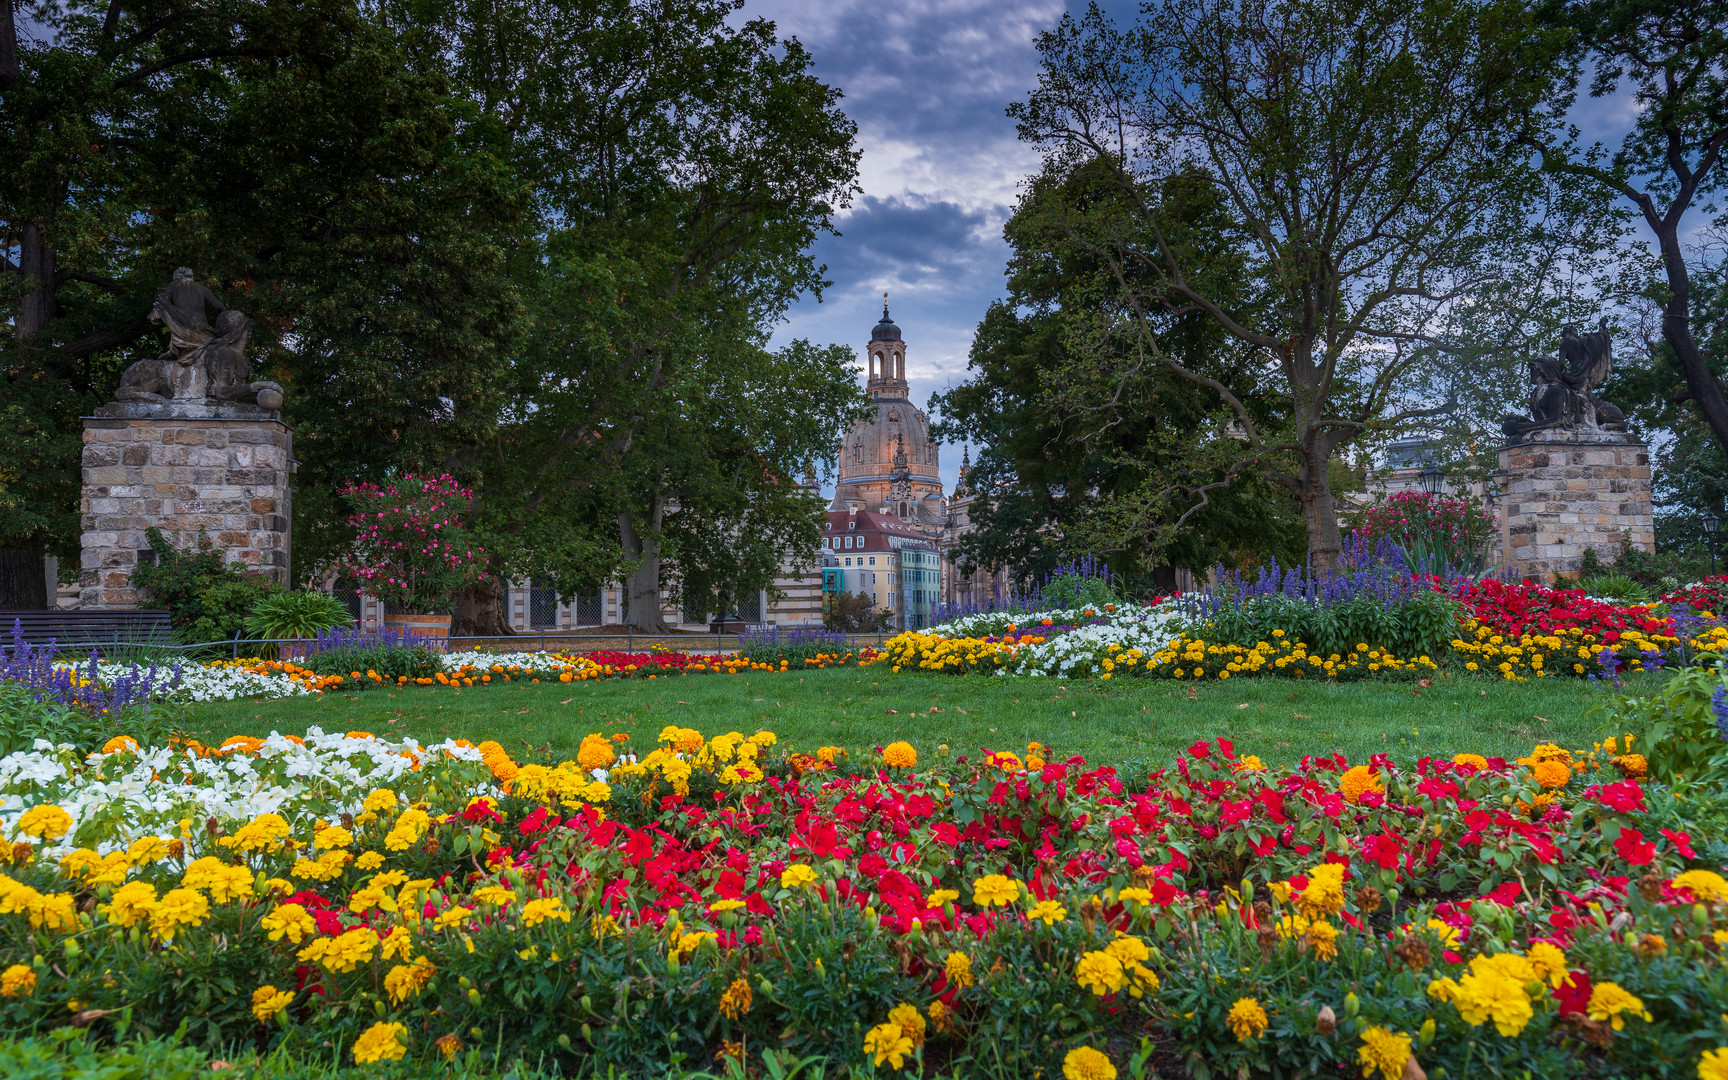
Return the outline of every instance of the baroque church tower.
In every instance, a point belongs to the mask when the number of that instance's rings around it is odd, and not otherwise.
[[[885,299],[882,319],[873,327],[867,351],[868,370],[866,391],[873,400],[874,414],[857,424],[842,440],[833,510],[857,509],[893,515],[912,525],[938,532],[946,519],[937,445],[930,437],[928,417],[911,403],[906,375],[906,346],[900,329],[891,319]]]

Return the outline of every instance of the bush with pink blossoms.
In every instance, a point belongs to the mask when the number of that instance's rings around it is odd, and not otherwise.
[[[354,508],[348,522],[354,533],[352,548],[341,569],[358,583],[361,590],[406,613],[445,613],[451,611],[455,596],[468,586],[488,578],[485,549],[473,543],[463,524],[475,496],[448,475],[428,478],[404,474],[399,485],[351,484],[340,490]]]
[[[1365,539],[1388,539],[1400,546],[1411,563],[1424,563],[1431,572],[1475,569],[1482,560],[1498,519],[1480,507],[1474,499],[1445,498],[1420,491],[1404,491],[1381,497],[1358,516],[1357,533]]]

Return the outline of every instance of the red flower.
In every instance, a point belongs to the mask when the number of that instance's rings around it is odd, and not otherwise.
[[[1617,853],[1631,865],[1636,866],[1649,865],[1654,859],[1656,848],[1654,842],[1646,842],[1640,829],[1623,828],[1614,843]]]
[[[1678,854],[1687,859],[1697,858],[1690,844],[1689,833],[1670,830],[1665,828],[1660,830],[1662,835],[1674,845]]]

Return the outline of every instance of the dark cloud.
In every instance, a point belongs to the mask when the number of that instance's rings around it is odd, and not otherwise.
[[[898,196],[879,197],[867,194],[840,223],[840,235],[824,237],[816,247],[816,257],[828,266],[829,277],[842,289],[861,283],[909,286],[926,285],[936,278],[951,285],[958,275],[967,279],[999,272],[1006,249],[1001,240],[999,221],[982,209],[970,210],[952,201]]]

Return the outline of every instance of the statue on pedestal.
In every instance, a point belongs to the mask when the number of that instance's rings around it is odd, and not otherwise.
[[[1539,431],[1556,431],[1598,435],[1610,441],[1626,438],[1625,417],[1620,409],[1594,397],[1594,389],[1605,382],[1612,369],[1611,340],[1607,330],[1607,320],[1603,318],[1595,332],[1581,333],[1576,325],[1564,326],[1558,355],[1531,357],[1528,363],[1532,385],[1529,416],[1509,414],[1503,418],[1502,430],[1510,442],[1522,442]]]
[[[172,282],[157,295],[148,320],[169,330],[169,349],[157,357],[136,362],[123,373],[115,401],[160,404],[171,403],[198,406],[254,400],[259,407],[274,411],[282,405],[282,388],[274,382],[251,380],[251,366],[245,354],[253,322],[238,310],[226,307],[210,289],[196,281],[189,267],[175,270]]]

